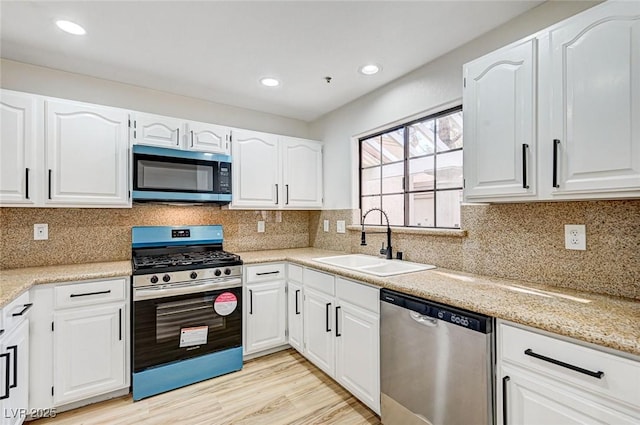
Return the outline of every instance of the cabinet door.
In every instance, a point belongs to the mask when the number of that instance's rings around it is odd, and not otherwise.
[[[578,389],[534,375],[515,367],[502,367],[501,380],[498,386],[498,424],[529,425],[600,425],[607,424],[626,425],[637,424],[640,417],[633,417],[621,412],[614,404],[606,405],[605,399],[598,399]]]
[[[184,133],[184,122],[180,119],[141,113],[137,113],[135,117],[134,128],[134,144],[141,144],[169,148],[180,149],[183,145],[182,140]]]
[[[640,2],[606,2],[572,18],[563,25],[552,30],[541,42],[541,99],[548,99],[549,132],[542,144],[541,156],[549,166],[544,173],[544,187],[554,199],[567,198],[598,193],[621,197],[630,191],[640,191]]]
[[[283,280],[247,285],[246,308],[246,340],[245,353],[257,352],[282,345],[286,343],[286,299],[285,288],[287,283]]]
[[[247,131],[234,131],[232,144],[233,162],[232,174],[233,178],[233,197],[232,206],[250,208],[279,208],[283,201],[280,191],[282,190],[279,178],[278,141],[276,135]]]
[[[230,154],[230,131],[228,127],[205,123],[195,122],[187,122],[187,147],[191,150],[215,153],[226,154]]]
[[[9,381],[9,398],[4,400],[2,404],[1,421],[2,425],[18,425],[24,423],[26,410],[28,406],[29,382],[29,321],[27,318],[9,334],[5,337],[0,346],[1,353],[8,354],[9,362],[9,367],[7,371],[5,357],[1,358],[0,377],[5,378],[8,373]],[[2,390],[4,393],[4,379],[2,381]]]
[[[465,199],[475,199],[529,197],[536,195],[536,103],[536,39],[530,39],[520,44],[494,52],[466,65],[464,70],[465,82],[463,105],[465,141],[464,154]]]
[[[0,204],[33,204],[35,197],[35,187],[37,183],[34,172],[35,164],[35,127],[36,97],[28,94],[0,91],[0,143]]]
[[[110,108],[105,108],[68,101],[46,100],[45,104],[46,124],[46,169],[47,193],[45,203],[53,205],[84,206],[98,205],[119,206],[130,205],[128,190],[128,117],[127,111]]]
[[[303,339],[303,296],[302,285],[293,281],[289,281],[288,284],[287,298],[288,316],[288,332],[289,344],[302,354],[304,350]]]
[[[336,309],[337,319],[335,325],[336,347],[336,378],[341,384],[378,414],[380,413],[380,376],[379,316],[340,300],[340,304]]]
[[[126,359],[125,328],[126,324],[125,317],[126,311],[124,305],[111,305],[107,306],[94,306],[57,312],[54,315],[54,405],[58,406],[71,402],[88,398],[121,388],[126,385]]]
[[[304,318],[303,322],[304,328],[305,354],[308,359],[318,367],[332,377],[335,377],[335,338],[333,333],[334,327],[334,311],[335,303],[334,298],[305,287],[304,300]]]
[[[281,145],[283,165],[283,177],[284,193],[283,206],[289,208],[321,208],[323,201],[322,143],[292,138],[281,138]]]

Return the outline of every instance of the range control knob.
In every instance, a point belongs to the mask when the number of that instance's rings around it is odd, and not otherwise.
[[[221,270],[217,269],[216,269],[214,273],[216,277],[217,276],[220,276],[221,274]]]
[[[159,279],[158,278],[156,275],[154,275],[150,278],[150,282],[154,284],[158,282]]]
[[[169,282],[171,278],[170,275],[166,274],[165,274],[162,279],[163,279],[164,282]]]
[[[230,275],[231,274],[231,270],[228,268],[224,270],[224,274],[226,275]]]
[[[197,274],[196,272],[191,272],[190,277],[192,279],[196,279],[198,275]]]

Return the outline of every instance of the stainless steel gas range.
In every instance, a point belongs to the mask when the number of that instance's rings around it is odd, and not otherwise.
[[[133,375],[132,379],[133,399],[137,400],[237,370],[242,369],[242,261],[239,256],[223,251],[223,231],[220,225],[182,227],[153,226],[133,227],[132,232],[132,252],[133,274],[132,281]]]

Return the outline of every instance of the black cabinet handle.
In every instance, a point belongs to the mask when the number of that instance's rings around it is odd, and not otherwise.
[[[52,171],[50,168],[48,171],[48,199],[52,199]]]
[[[527,157],[529,145],[527,144],[522,144],[522,156],[523,188],[525,189],[529,189],[529,186],[527,180],[528,173],[527,172]]]
[[[509,376],[505,376],[502,380],[502,409],[503,421],[503,425],[508,425],[508,417],[507,394],[507,385],[510,378]]]
[[[595,378],[600,379],[604,376],[604,372],[600,371],[594,372],[577,366],[554,359],[534,352],[532,349],[525,349],[524,354],[541,360],[547,362],[569,369],[578,372]]]
[[[339,306],[338,305],[335,309],[335,315],[336,313],[335,322],[335,333],[336,337],[340,337],[341,335],[339,332],[338,326],[339,324],[339,310],[342,308]]]
[[[560,187],[558,183],[558,148],[560,144],[560,140],[554,138],[553,143],[554,143],[553,150],[553,168],[552,183],[554,188],[558,188]]]
[[[298,296],[300,292],[300,290],[296,290],[295,293],[295,314],[298,315],[300,314],[299,307],[299,300]]]
[[[250,309],[249,314],[253,314],[253,292],[250,288],[249,292],[250,298]]]
[[[12,314],[12,317],[16,317],[21,316],[27,312],[33,305],[33,303],[26,303],[28,304],[24,304],[24,306],[22,310],[20,312]]]
[[[26,199],[30,199],[29,194],[29,168],[26,168],[25,171],[25,197]]]
[[[90,296],[94,295],[107,294],[111,292],[111,290],[104,290],[106,291],[101,291],[93,292],[78,294],[70,294],[71,299],[72,298],[77,297]]]
[[[331,305],[331,303],[327,303],[326,306],[326,332],[331,332],[330,326],[329,313]]]
[[[276,205],[279,204],[279,188],[278,184],[275,184],[276,193],[276,197],[275,202]]]
[[[192,130],[191,131],[191,147],[195,146],[194,145],[194,134]]]
[[[17,387],[18,377],[18,345],[15,345],[7,347],[7,350],[9,350],[13,351],[13,384],[9,384],[9,388],[15,388]],[[7,374],[9,374],[9,370],[7,368]]]
[[[177,141],[176,145],[179,146],[180,144],[180,132],[179,128],[176,129],[177,135]]]
[[[0,336],[4,334],[5,333],[5,329],[0,329]]]
[[[269,272],[264,272],[256,273],[256,276],[270,275],[274,274],[278,274],[281,272],[279,271],[271,271]]]
[[[288,205],[289,203],[289,186],[287,183],[285,186],[286,192],[285,205]]]
[[[10,386],[10,376],[9,372],[10,368],[10,357],[9,353],[2,353],[0,356],[5,358],[5,381],[4,386],[5,394],[1,396],[0,395],[0,400],[8,399],[9,398]]]
[[[121,342],[122,338],[122,308],[120,308],[119,311],[119,339]]]

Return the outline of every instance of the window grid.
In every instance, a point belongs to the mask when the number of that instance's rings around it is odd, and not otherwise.
[[[446,187],[438,187],[438,159],[442,160],[444,155],[462,151],[464,147],[455,147],[443,150],[438,145],[439,121],[448,116],[461,116],[462,107],[458,106],[429,116],[420,118],[359,140],[359,165],[360,189],[359,206],[364,214],[363,200],[378,198],[377,205],[389,213],[384,204],[385,197],[402,195],[404,199],[403,224],[397,223],[391,223],[397,226],[425,228],[438,228],[455,229],[460,228],[460,222],[456,223],[452,226],[439,225],[438,214],[438,205],[439,196],[443,196],[447,192],[462,191],[462,180],[460,186]],[[417,194],[432,194],[433,198],[432,212],[433,216],[433,225],[411,224],[411,196]],[[410,135],[409,129],[413,126],[419,124],[429,123],[431,120],[433,124],[429,132],[433,142],[433,152],[411,156]],[[428,189],[411,189],[411,176],[410,161],[420,160],[433,157],[433,164],[429,166],[433,177],[433,187]],[[403,149],[403,160],[385,162],[385,149],[383,143],[383,135],[389,135],[402,131]],[[403,163],[402,187],[400,191],[384,192],[384,167]],[[364,185],[363,170],[373,170],[379,168],[378,185],[378,190],[374,192],[363,194]],[[379,161],[372,165],[363,166],[363,145],[367,142],[370,152],[371,140],[379,146]],[[372,223],[371,218],[366,223],[384,225],[381,214],[378,223]],[[458,138],[462,138],[462,128],[460,128],[461,134]]]

